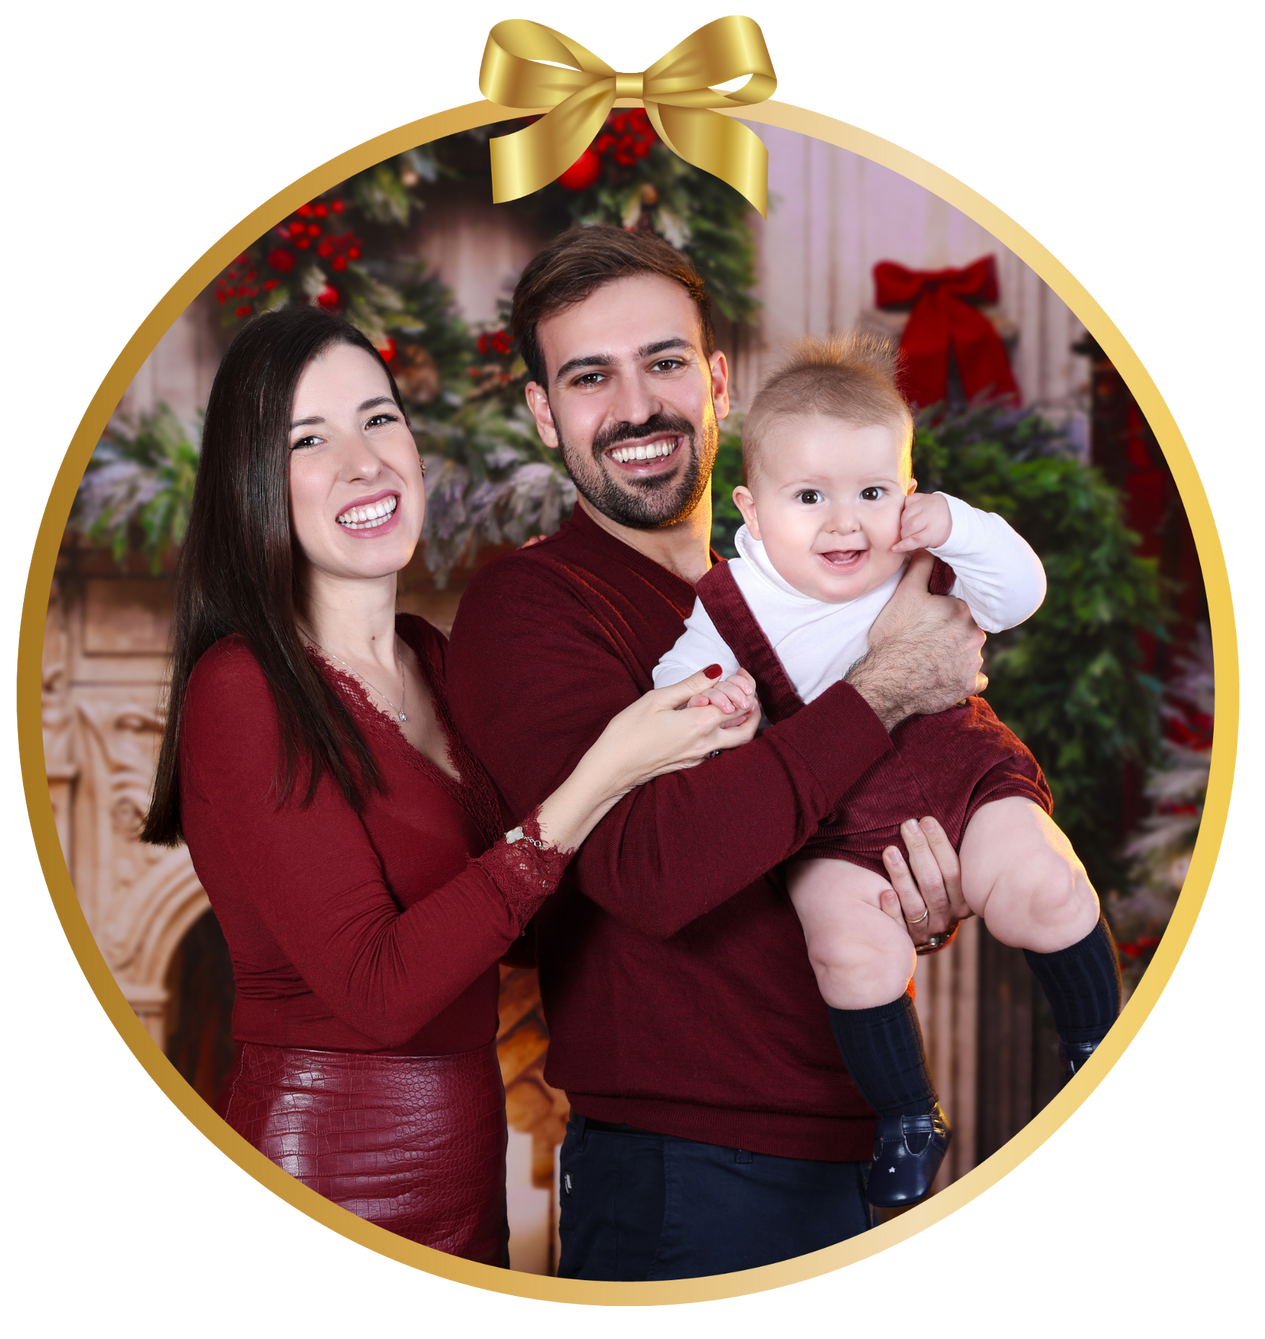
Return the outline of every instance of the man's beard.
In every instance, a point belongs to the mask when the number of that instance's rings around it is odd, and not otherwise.
[[[705,425],[700,436],[691,422],[677,415],[655,414],[639,426],[624,422],[606,427],[593,441],[589,459],[566,443],[557,433],[564,463],[579,493],[600,513],[616,523],[635,529],[650,530],[672,525],[691,515],[708,489],[718,446],[718,430],[713,420]],[[604,462],[605,452],[622,441],[633,440],[667,432],[684,439],[678,450],[689,455],[683,471],[617,481]]]

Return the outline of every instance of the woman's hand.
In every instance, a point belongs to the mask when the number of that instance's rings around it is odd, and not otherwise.
[[[882,854],[892,890],[881,894],[881,907],[887,914],[904,925],[916,946],[923,946],[934,936],[943,935],[957,922],[973,914],[962,897],[959,859],[942,827],[932,817],[925,817],[920,823],[910,820],[901,825],[901,835],[908,853],[908,864],[897,846],[888,847]]]
[[[693,707],[690,702],[708,697],[708,690],[719,687],[721,667],[712,665],[679,683],[649,692],[612,719],[586,757],[609,769],[619,797],[656,776],[697,765],[716,751],[737,747],[753,738],[760,721],[754,698],[754,681],[740,669],[727,683],[745,687],[750,702],[744,709],[736,703],[737,694],[719,693],[717,701]]]
[[[698,765],[714,753],[743,745],[754,737],[761,716],[757,707],[740,712],[711,705],[685,708],[695,696],[703,695],[721,679],[721,666],[713,666],[669,687],[650,691],[612,719],[566,781],[542,804],[538,818],[543,838],[554,846],[575,849],[604,815],[629,791],[657,776]]]

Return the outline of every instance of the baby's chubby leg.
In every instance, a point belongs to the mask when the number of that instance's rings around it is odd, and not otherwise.
[[[983,919],[991,935],[1003,943],[1044,955],[1061,950],[1081,940],[1092,930],[1100,917],[1097,896],[1067,838],[1048,815],[1033,801],[1019,797],[1008,797],[982,805],[967,825],[960,848],[962,893],[972,911]]]
[[[878,1115],[874,1161],[867,1192],[872,1205],[903,1208],[927,1197],[949,1144],[950,1130],[938,1104],[915,1009],[907,991],[915,964],[914,946],[904,926],[881,908],[881,898],[891,887],[882,875],[837,859],[812,859],[790,864],[787,874],[789,893],[803,927],[811,963],[828,1009],[829,1023],[850,1078]]]
[[[804,932],[809,957],[823,998],[833,1009],[852,1010],[872,1008],[899,999],[907,990],[916,962],[912,941],[902,926],[881,908],[880,897],[892,887],[884,876],[845,861],[833,859],[810,859],[791,863],[787,868],[788,891]]]
[[[1085,871],[1064,835],[1039,805],[1025,798],[1009,797],[983,805],[969,821],[960,850],[963,895],[972,910],[983,918],[991,934],[1002,942],[1020,948],[1047,996],[1062,1043],[1060,1051],[1068,1076],[1083,1065],[1114,1023],[1123,1002],[1115,945]]]

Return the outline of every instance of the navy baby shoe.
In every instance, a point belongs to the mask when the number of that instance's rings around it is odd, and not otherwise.
[[[899,1208],[917,1204],[928,1196],[951,1140],[951,1129],[938,1103],[930,1113],[922,1115],[900,1115],[879,1119],[867,1193],[870,1204],[880,1208]]]
[[[1061,1042],[1059,1048],[1059,1059],[1064,1068],[1064,1082],[1069,1081],[1075,1073],[1081,1069],[1092,1053],[1096,1050],[1099,1042],[1089,1042],[1071,1043]]]

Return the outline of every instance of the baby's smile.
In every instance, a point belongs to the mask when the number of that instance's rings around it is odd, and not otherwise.
[[[762,541],[769,559],[781,577],[802,594],[829,603],[848,603],[878,588],[903,567],[905,556],[891,551],[898,541],[905,496],[914,486],[909,474],[906,434],[902,424],[857,425],[824,415],[787,419],[770,427],[761,445],[751,484],[734,492],[752,536]]]

